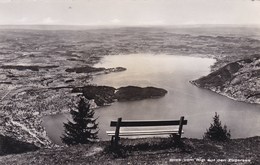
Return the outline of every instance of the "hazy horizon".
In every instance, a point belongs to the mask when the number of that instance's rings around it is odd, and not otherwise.
[[[242,0],[87,0],[89,1],[83,0],[0,0],[0,25],[60,25],[83,26],[165,26],[179,26],[214,25],[235,25],[239,26],[252,25],[260,25],[260,1]]]
[[[15,27],[19,27],[24,28],[28,27],[28,28],[32,27],[36,28],[47,27],[61,27],[65,28],[67,27],[74,28],[72,27],[79,28],[223,28],[248,28],[260,28],[260,24],[194,24],[184,25],[180,24],[172,25],[82,25],[60,24],[0,24],[0,28],[7,27],[11,27],[9,28]]]

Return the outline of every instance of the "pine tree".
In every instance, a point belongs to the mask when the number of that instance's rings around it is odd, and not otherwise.
[[[213,118],[213,124],[211,124],[209,129],[207,129],[206,133],[205,133],[203,138],[206,139],[208,139],[216,141],[225,141],[229,139],[230,139],[231,136],[230,131],[231,130],[227,131],[227,127],[225,124],[223,128],[220,120],[219,117],[219,116],[215,111],[215,116]]]
[[[94,110],[90,109],[90,105],[84,97],[81,97],[77,107],[71,109],[70,113],[72,116],[73,121],[68,121],[68,123],[64,123],[65,133],[61,138],[63,143],[68,144],[66,145],[84,144],[92,142],[97,139],[98,128],[98,124],[96,123],[96,119],[94,119]],[[77,110],[74,109],[76,108]]]

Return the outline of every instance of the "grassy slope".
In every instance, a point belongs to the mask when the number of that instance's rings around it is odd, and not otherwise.
[[[122,155],[120,156],[111,152],[108,148],[110,142],[100,142],[93,145],[81,145],[70,147],[48,149],[44,149],[34,152],[17,155],[11,155],[0,157],[0,164],[178,164],[178,162],[171,162],[170,159],[183,159],[179,164],[183,163],[184,159],[191,159],[193,160],[184,164],[214,164],[217,162],[203,162],[195,161],[195,159],[223,159],[227,161],[230,159],[247,159],[251,161],[250,163],[240,163],[243,164],[260,164],[260,146],[259,148],[260,137],[251,137],[253,138],[241,139],[233,139],[226,143],[214,142],[195,139],[183,139],[183,145],[178,147],[168,139],[155,138],[153,139],[123,140],[121,150]],[[230,163],[234,165],[238,163]],[[227,162],[223,164],[228,164]]]

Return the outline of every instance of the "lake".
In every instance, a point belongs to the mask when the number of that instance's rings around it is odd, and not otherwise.
[[[260,135],[259,127],[260,123],[259,117],[260,111],[260,105],[246,103],[235,101],[210,91],[196,87],[188,81],[207,75],[210,71],[210,66],[215,63],[215,59],[185,56],[169,55],[160,55],[135,54],[131,55],[122,55],[106,56],[94,67],[104,67],[108,68],[121,66],[127,68],[127,71],[115,73],[95,76],[93,80],[93,84],[117,87],[132,85],[144,87],[148,86],[152,86],[166,89],[168,92],[165,96],[160,98],[126,102],[115,102],[111,106],[107,106],[96,109],[95,114],[98,119],[100,131],[99,136],[101,140],[108,140],[109,138],[104,131],[112,129],[109,126],[111,120],[116,120],[119,116],[126,120],[157,120],[178,119],[183,115],[188,121],[188,125],[184,126],[184,137],[197,138],[202,138],[203,134],[212,122],[212,118],[216,111],[220,116],[221,124],[226,124],[231,133],[231,138],[240,138]],[[43,123],[50,138],[56,143],[60,144],[60,137],[63,131],[63,122],[66,122],[70,114],[56,114],[58,115],[48,116],[43,119]]]

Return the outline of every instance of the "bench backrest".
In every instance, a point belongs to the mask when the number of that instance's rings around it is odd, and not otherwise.
[[[120,127],[138,127],[155,126],[165,126],[176,125],[180,125],[180,121],[182,120],[146,120],[142,121],[134,120],[124,120],[120,122]],[[111,121],[110,126],[112,127],[116,127],[118,123],[118,121]],[[187,120],[183,120],[182,123],[182,125],[187,125]]]

